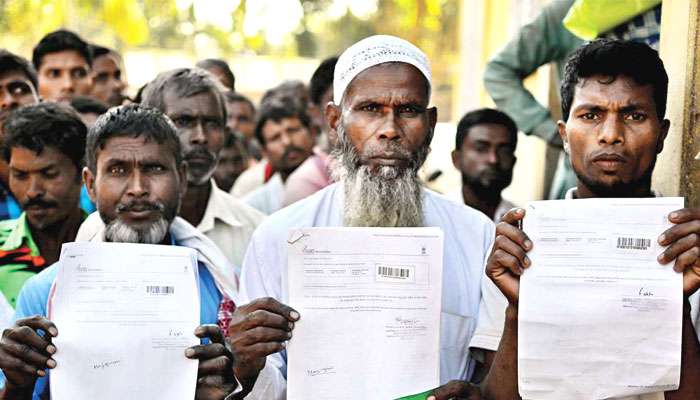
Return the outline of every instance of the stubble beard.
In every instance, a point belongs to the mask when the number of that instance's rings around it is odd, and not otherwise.
[[[408,167],[388,166],[381,166],[372,171],[369,166],[361,164],[361,157],[346,135],[341,121],[337,129],[338,140],[330,156],[334,159],[332,174],[335,181],[342,183],[345,195],[343,214],[345,227],[416,227],[423,226],[422,186],[418,177],[418,171],[427,157],[429,149],[427,141],[416,154],[405,154],[411,158]],[[396,145],[391,149],[395,152],[407,152]]]

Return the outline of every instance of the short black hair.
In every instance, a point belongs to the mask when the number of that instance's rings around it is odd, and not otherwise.
[[[40,69],[43,57],[47,54],[70,50],[77,51],[84,59],[89,66],[92,66],[93,57],[88,44],[74,32],[62,29],[50,33],[43,37],[33,49],[32,61],[36,70]]]
[[[610,77],[610,84],[619,76],[629,77],[639,85],[651,85],[658,119],[664,119],[666,107],[668,84],[668,76],[657,51],[642,42],[614,40],[610,39],[597,39],[581,46],[574,52],[566,63],[563,80],[561,86],[561,98],[562,116],[564,121],[568,120],[575,93],[575,89],[580,80],[596,75]]]
[[[180,68],[160,73],[153,81],[148,83],[142,93],[141,103],[147,106],[154,107],[164,112],[166,109],[164,98],[166,90],[173,90],[178,97],[185,98],[191,97],[203,93],[211,93],[215,95],[220,103],[223,119],[221,122],[225,124],[227,117],[227,110],[224,96],[221,89],[223,86],[208,72],[199,68]]]
[[[147,141],[153,141],[159,144],[167,144],[175,157],[176,166],[180,168],[183,158],[181,145],[176,133],[176,129],[171,120],[158,109],[137,104],[130,104],[113,108],[98,118],[92,128],[88,131],[86,151],[87,165],[92,172],[96,174],[97,154],[104,146],[109,139],[116,137],[128,137],[135,138],[142,137]]]
[[[15,71],[23,73],[32,84],[37,91],[38,86],[37,75],[36,71],[29,61],[22,57],[12,53],[4,49],[0,49],[0,75],[10,72],[15,72]]]
[[[212,58],[208,58],[200,61],[195,64],[196,67],[208,70],[213,67],[215,68],[219,68],[231,83],[231,85],[228,89],[235,91],[235,76],[229,66],[227,62],[221,59]]]
[[[94,44],[88,44],[89,48],[93,58],[93,61],[99,57],[110,54],[117,54],[115,51],[109,48],[100,45]]]
[[[246,104],[250,107],[255,115],[256,108],[253,102],[247,97],[237,92],[231,91],[227,91],[224,93],[227,103],[233,103],[242,102]]]
[[[271,120],[275,122],[279,122],[283,119],[288,118],[297,118],[308,130],[311,126],[311,122],[305,107],[300,107],[292,98],[281,96],[267,99],[260,107],[256,122],[255,131],[255,135],[260,144],[264,147],[265,143],[263,132],[263,127],[267,121]]]
[[[71,99],[70,105],[79,113],[90,113],[94,114],[101,115],[107,112],[109,108],[107,105],[100,101],[91,97],[85,96],[78,96]]]
[[[481,108],[467,113],[460,119],[457,128],[455,143],[455,150],[460,150],[469,131],[472,127],[483,124],[496,124],[504,126],[507,130],[514,148],[517,144],[517,127],[514,121],[505,113],[496,109],[486,108]]]
[[[309,86],[310,99],[312,103],[318,106],[326,106],[319,103],[324,93],[330,88],[332,88],[334,76],[334,70],[338,60],[338,56],[333,56],[322,61],[313,74],[310,81]]]
[[[10,162],[12,149],[16,147],[26,148],[37,154],[41,154],[44,149],[48,147],[54,148],[69,157],[77,169],[79,177],[84,163],[87,128],[75,111],[67,106],[51,102],[45,102],[19,108],[13,111],[4,124],[4,133],[3,154],[5,161]]]

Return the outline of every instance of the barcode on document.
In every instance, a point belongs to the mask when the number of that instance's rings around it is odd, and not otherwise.
[[[617,248],[622,249],[647,250],[651,245],[651,239],[647,238],[637,238],[621,237],[617,237]]]
[[[385,277],[396,278],[401,278],[405,279],[409,278],[410,270],[408,269],[391,267],[383,266],[378,266],[378,275]]]
[[[146,286],[146,291],[148,294],[165,295],[174,294],[174,286]]]

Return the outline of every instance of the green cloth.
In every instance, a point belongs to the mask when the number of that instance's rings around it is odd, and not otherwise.
[[[34,240],[26,218],[26,212],[22,212],[17,219],[6,220],[0,221],[0,292],[4,295],[11,306],[15,309],[17,298],[22,287],[27,280],[48,266],[39,253],[39,249]],[[82,220],[88,217],[86,212],[82,210]]]
[[[558,85],[563,75],[563,68],[570,54],[584,42],[565,28],[562,22],[575,0],[555,0],[548,4],[535,19],[521,28],[510,42],[488,62],[484,75],[484,82],[486,89],[498,108],[509,115],[523,133],[540,137],[548,143],[552,143],[557,140],[558,132],[556,124],[553,120],[548,109],[539,103],[523,84],[523,80],[534,72],[541,66],[552,62],[556,63],[556,80]],[[576,179],[568,160],[559,166],[555,180],[552,184],[552,198],[563,198],[567,189],[576,185]]]
[[[432,394],[432,390],[430,390],[425,392],[417,394],[407,396],[396,399],[394,400],[425,400],[426,398]]]
[[[577,36],[586,40],[592,40],[603,33],[636,16],[653,8],[662,2],[659,0],[576,0],[563,21],[563,25],[570,31]]]
[[[26,213],[22,212],[17,219],[0,221],[0,290],[5,296],[13,309],[21,288],[28,279],[43,269],[45,263],[39,254],[39,250],[32,237],[26,218]]]

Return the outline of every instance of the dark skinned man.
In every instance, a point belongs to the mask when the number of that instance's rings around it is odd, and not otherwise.
[[[229,373],[231,362],[230,354],[222,344],[222,333],[217,325],[219,303],[223,296],[235,297],[237,289],[232,267],[215,245],[185,221],[176,216],[181,197],[187,187],[186,178],[187,173],[179,140],[171,121],[157,110],[137,105],[129,105],[113,109],[98,120],[88,134],[86,150],[88,167],[83,170],[83,178],[97,206],[102,224],[97,230],[79,233],[78,240],[145,243],[149,244],[186,246],[197,250],[201,314],[201,325],[193,331],[197,337],[211,339],[208,343],[191,347],[185,350],[183,356],[199,360],[196,399],[219,400],[226,398],[236,386]],[[2,399],[37,399],[48,395],[49,387],[47,376],[57,364],[52,355],[59,351],[50,339],[60,334],[61,329],[46,318],[46,303],[59,266],[57,263],[31,278],[25,285],[18,300],[15,325],[4,331],[0,343],[0,367],[4,374],[4,386],[0,393]],[[115,342],[115,346],[128,345]]]
[[[662,63],[655,51],[641,43],[597,40],[578,49],[568,61],[561,90],[564,121],[558,121],[559,132],[577,177],[577,186],[569,191],[566,198],[625,197],[649,197],[657,195],[651,190],[651,174],[669,128],[669,121],[664,119],[668,79]],[[489,372],[483,383],[483,396],[488,399],[518,399],[517,380],[517,335],[519,278],[525,268],[532,267],[526,252],[532,249],[532,243],[518,225],[525,215],[525,210],[517,208],[508,212],[497,226],[495,243],[487,262],[486,273],[495,285],[485,281],[484,295],[477,331],[469,346],[486,350],[484,356]],[[674,225],[658,238],[659,245],[668,246],[658,258],[658,262],[682,274],[685,302],[684,311],[680,385],[678,390],[623,398],[629,400],[700,399],[700,345],[691,321],[691,313],[697,314],[696,301],[691,309],[689,297],[700,287],[700,209],[687,208],[670,213],[669,220]]]
[[[53,103],[43,103],[23,107],[12,113],[5,125],[4,159],[8,162],[10,171],[10,188],[24,210],[19,218],[0,222],[0,290],[14,308],[21,288],[26,280],[58,260],[61,245],[74,240],[85,215],[79,207],[79,201],[82,184],[81,178],[87,129],[73,109]]]
[[[92,70],[92,76],[93,84],[91,92],[91,96],[111,107],[121,105],[126,98],[124,92],[127,87],[126,79],[121,56],[115,51],[102,46],[90,45],[93,57]]]
[[[243,268],[242,283],[242,301],[251,301],[237,309],[229,326],[229,344],[234,354],[234,372],[246,390],[253,389],[250,399],[282,399],[286,388],[286,358],[281,354],[297,320],[305,317],[284,304],[286,297],[287,240],[289,229],[318,226],[405,227],[431,226],[440,227],[445,233],[440,364],[440,382],[445,385],[433,391],[443,398],[479,395],[471,385],[461,382],[472,378],[476,365],[466,348],[474,326],[471,321],[477,316],[483,264],[493,239],[493,223],[481,213],[446,199],[422,187],[416,173],[427,156],[437,117],[437,108],[430,107],[431,75],[427,57],[414,45],[393,36],[373,36],[351,46],[340,57],[334,71],[334,100],[326,108],[327,123],[339,139],[333,151],[337,182],[307,198],[278,211],[261,224],[251,242]],[[353,347],[348,343],[348,353]]]
[[[37,78],[35,70],[28,61],[21,57],[4,50],[0,50],[0,144],[2,143],[3,131],[3,126],[10,113],[21,106],[38,103],[39,99],[37,93]],[[0,163],[0,220],[17,218],[21,211],[19,205],[9,189],[9,171],[7,163],[1,158]]]
[[[510,183],[516,158],[514,154],[517,143],[517,129],[514,122],[504,113],[497,110],[487,108],[472,111],[464,115],[458,124],[457,129],[455,149],[452,153],[453,165],[460,171],[462,178],[462,186],[458,189],[446,195],[457,202],[461,202],[482,212],[494,221],[500,221],[501,216],[514,207],[513,203],[502,198],[501,193]]]
[[[73,97],[83,95],[90,95],[92,88],[92,77],[91,72],[92,54],[87,43],[76,34],[66,30],[60,30],[50,33],[43,37],[33,50],[32,61],[38,73],[39,95],[44,100],[68,103]]]
[[[261,213],[242,203],[218,188],[212,178],[216,168],[224,142],[224,131],[227,117],[224,96],[210,74],[200,69],[179,69],[160,74],[147,88],[144,93],[142,104],[158,108],[174,122],[183,148],[185,160],[188,164],[187,191],[183,198],[179,215],[196,227],[216,243],[229,260],[239,271],[247,245],[254,230],[264,217]]]

